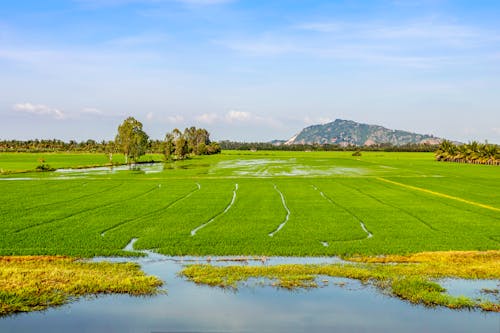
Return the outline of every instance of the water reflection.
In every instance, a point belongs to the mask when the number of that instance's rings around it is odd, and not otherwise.
[[[53,172],[56,173],[70,175],[99,175],[114,174],[118,172],[129,171],[141,172],[146,174],[163,172],[164,168],[164,163],[139,163],[141,164],[126,165],[103,167],[98,167],[75,169],[58,169]]]
[[[292,292],[259,285],[257,281],[249,281],[237,292],[193,284],[176,275],[184,265],[195,262],[205,262],[209,259],[211,263],[223,265],[238,263],[234,261],[219,261],[215,258],[205,258],[188,257],[180,258],[152,255],[136,259],[147,273],[159,276],[166,282],[167,294],[150,297],[132,297],[124,295],[103,296],[84,299],[69,305],[43,312],[18,315],[0,319],[0,332],[291,332],[498,332],[500,316],[494,313],[483,313],[476,311],[457,311],[441,308],[434,309],[411,305],[398,299],[383,295],[371,287],[349,279],[326,278],[322,288]],[[264,262],[257,259],[241,263],[252,265],[267,265],[279,263],[311,263],[311,258],[269,258]],[[316,263],[339,262],[337,258],[315,258]]]

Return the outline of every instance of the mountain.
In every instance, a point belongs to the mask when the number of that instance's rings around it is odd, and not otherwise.
[[[443,140],[430,135],[418,134],[400,130],[393,130],[377,125],[372,125],[359,123],[349,120],[337,119],[333,122],[321,125],[315,125],[304,128],[301,132],[297,134],[284,143],[287,145],[296,144],[337,144],[341,146],[353,145],[360,146],[367,146],[376,144],[387,143],[394,145],[402,145],[412,143],[419,143],[438,144]]]

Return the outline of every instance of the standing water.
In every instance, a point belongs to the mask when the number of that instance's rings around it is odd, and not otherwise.
[[[206,259],[166,257],[150,253],[148,257],[136,259],[146,273],[158,276],[165,282],[166,293],[148,297],[134,297],[126,295],[114,295],[84,298],[70,304],[45,311],[14,315],[0,319],[0,333],[15,332],[176,332],[454,332],[500,332],[500,315],[496,313],[485,313],[477,311],[459,311],[442,308],[428,308],[418,305],[414,305],[380,293],[372,287],[363,285],[356,280],[333,278],[325,279],[325,286],[317,289],[289,291],[261,285],[255,280],[241,285],[237,291],[227,290],[194,284],[177,275],[184,265],[199,262],[206,263]],[[255,265],[270,265],[284,263],[326,263],[339,262],[338,258],[263,258],[263,260],[249,263]],[[238,265],[234,262],[217,262],[216,258],[211,258],[211,264]],[[131,261],[128,257],[116,261]]]

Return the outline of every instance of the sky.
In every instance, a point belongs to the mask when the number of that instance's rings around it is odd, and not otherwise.
[[[0,139],[56,138],[66,140],[108,140],[114,138],[119,124],[130,115],[144,123],[144,130],[154,139],[161,139],[174,128],[193,126],[207,128],[214,140],[261,141],[289,138],[306,126],[330,122],[338,118],[373,124],[466,142],[476,140],[500,144],[500,1],[438,0],[291,0],[287,1],[247,0],[0,0]]]

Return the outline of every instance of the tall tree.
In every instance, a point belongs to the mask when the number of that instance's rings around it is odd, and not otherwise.
[[[169,133],[166,134],[165,139],[164,146],[164,150],[165,160],[168,161],[172,159],[172,155],[175,151],[174,136],[174,134],[169,132]]]
[[[143,155],[145,154],[148,146],[148,142],[149,138],[147,134],[142,130],[143,126],[141,122],[132,117],[128,117],[118,128],[118,133],[115,139],[116,146],[125,156],[125,162],[128,164],[131,160],[136,161]]]

